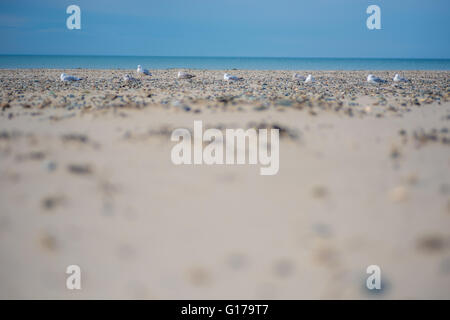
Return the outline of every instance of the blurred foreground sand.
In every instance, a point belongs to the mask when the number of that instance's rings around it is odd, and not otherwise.
[[[391,82],[375,87],[364,82],[368,72],[314,72],[317,82],[307,85],[291,80],[292,72],[230,71],[246,80],[234,83],[223,82],[221,71],[190,71],[197,76],[191,80],[175,80],[176,70],[155,70],[152,76],[131,84],[121,81],[124,71],[70,70],[66,72],[85,78],[77,83],[60,83],[58,70],[1,70],[0,150],[0,298],[86,298],[205,299],[432,298],[450,298],[450,133],[449,72],[404,72],[413,82],[395,85]],[[259,176],[259,165],[174,166],[170,159],[172,129],[180,127],[192,129],[194,120],[203,120],[204,126],[218,128],[243,128],[270,124],[283,128],[280,143],[280,170],[276,176]],[[68,291],[65,286],[65,268],[73,263],[82,268],[82,291]],[[381,266],[383,290],[375,292],[365,289],[366,267],[373,264]],[[377,72],[379,76],[392,79],[394,72]]]

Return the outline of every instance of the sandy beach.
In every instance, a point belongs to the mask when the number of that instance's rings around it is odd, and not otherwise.
[[[134,70],[71,70],[0,70],[0,298],[63,299],[103,298],[184,299],[350,299],[450,298],[450,71],[296,71],[303,75],[313,74],[316,81],[311,83],[293,80],[291,71],[213,70],[184,70],[196,76],[191,79],[176,79],[179,69],[151,70],[153,76],[139,77]],[[171,160],[171,132],[177,128],[192,128],[195,120],[202,120],[206,128],[280,128],[280,170],[275,176],[261,176],[256,165],[174,165]],[[366,288],[366,267],[377,264],[382,270],[383,290],[373,292]],[[82,268],[82,290],[66,290],[66,266],[74,264]],[[373,85],[365,81],[370,72],[389,82]],[[62,72],[84,79],[76,82],[62,82],[58,78]],[[229,82],[223,80],[224,72],[243,77],[243,81]],[[397,72],[410,82],[393,83],[392,79]],[[137,77],[136,81],[126,82],[122,78],[127,73]]]

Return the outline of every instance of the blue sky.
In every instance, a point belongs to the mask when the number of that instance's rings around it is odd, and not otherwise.
[[[444,0],[304,0],[136,0],[90,0],[86,1],[46,0],[0,0],[0,54],[138,55],[161,56],[250,56],[273,57],[365,57],[406,58],[450,58],[450,0]],[[68,30],[66,26],[66,9],[71,3],[81,7],[81,30]],[[366,9],[371,3],[381,7],[381,30],[368,30],[366,26]]]

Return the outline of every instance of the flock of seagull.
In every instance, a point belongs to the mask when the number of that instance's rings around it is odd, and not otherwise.
[[[371,74],[369,74],[367,78],[367,82],[370,83],[385,83],[388,81],[379,78]],[[393,79],[394,82],[408,82],[409,80],[400,76],[399,74],[395,74],[394,78]]]
[[[315,81],[314,77],[310,74],[306,77],[303,76],[297,73],[293,74],[293,80],[302,81],[305,83],[311,83]],[[384,83],[388,82],[370,73],[367,78],[367,82],[373,84]],[[83,79],[80,78],[62,73],[60,77],[61,81],[78,81]],[[143,76],[152,76],[151,72],[147,69],[142,68],[139,64],[136,71],[138,75]],[[226,81],[238,81],[243,80],[243,78],[232,75],[225,73],[223,79]],[[180,79],[190,79],[196,76],[182,71],[181,71],[180,70],[177,77]],[[138,80],[128,73],[123,76],[123,81],[130,82],[136,81]],[[396,82],[408,82],[409,80],[400,76],[399,74],[395,74],[393,81]]]

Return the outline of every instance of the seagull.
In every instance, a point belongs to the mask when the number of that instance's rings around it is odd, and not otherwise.
[[[126,82],[133,82],[138,80],[129,74],[125,74],[123,77],[123,80]]]
[[[386,81],[387,80],[383,80],[371,74],[369,74],[367,78],[367,82],[370,83],[376,84],[377,83],[385,83]]]
[[[407,79],[400,76],[398,75],[400,74],[395,74],[394,78],[393,79],[394,82],[405,82],[409,81]]]
[[[137,72],[138,74],[142,74],[151,76],[152,74],[148,71],[150,70],[144,69],[143,69],[141,65],[138,65],[137,68]]]
[[[195,77],[195,75],[189,74],[185,72],[180,71],[179,73],[178,71],[178,78],[181,79],[190,79],[194,77]]]
[[[78,81],[83,79],[74,76],[68,75],[64,73],[63,72],[60,76],[61,81]]]
[[[306,79],[305,82],[306,83],[313,82],[315,81],[314,77],[310,74],[309,74]]]
[[[297,73],[296,72],[293,76],[293,80],[297,80],[304,81],[305,79],[305,77]]]
[[[243,80],[243,78],[239,78],[235,76],[233,76],[227,73],[225,73],[224,76],[224,80],[228,81],[232,81]]]

